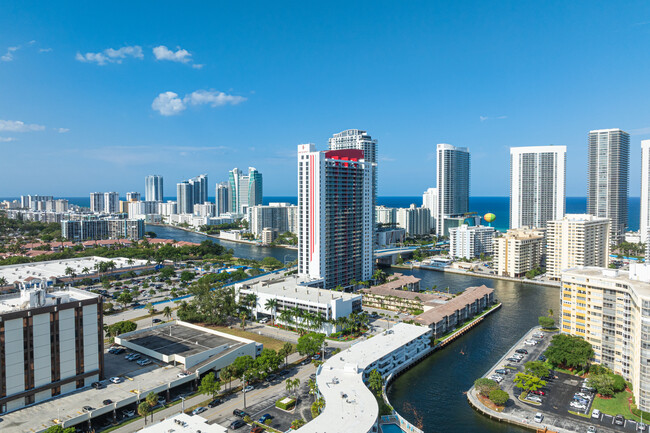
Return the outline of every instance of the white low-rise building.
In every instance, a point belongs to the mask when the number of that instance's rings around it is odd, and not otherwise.
[[[319,391],[325,400],[325,408],[319,416],[296,431],[296,433],[369,433],[378,431],[379,408],[373,392],[365,385],[372,370],[377,370],[385,379],[392,374],[396,374],[415,363],[431,351],[431,331],[428,327],[399,323],[392,328],[371,338],[355,344],[350,348],[333,356],[318,369],[316,379]]]
[[[209,424],[208,420],[198,415],[192,416],[184,413],[180,413],[169,417],[162,421],[139,430],[138,433],[198,433],[227,433],[228,429],[217,424]]]
[[[337,331],[336,325],[330,322],[340,317],[347,317],[351,312],[362,312],[362,295],[317,288],[307,286],[314,281],[296,275],[279,279],[249,284],[244,283],[236,285],[237,297],[253,293],[258,299],[252,312],[257,316],[264,315],[275,318],[276,322],[284,323],[281,317],[282,310],[297,308],[301,311],[319,315],[324,321],[321,327],[317,332],[322,332],[328,335]],[[267,307],[267,302],[272,299],[277,300],[277,305],[276,309]],[[296,318],[292,320],[306,320],[304,319]]]
[[[450,254],[452,257],[470,259],[477,258],[482,254],[491,255],[493,251],[493,241],[495,230],[493,227],[483,226],[471,226],[464,224],[457,228],[453,228],[449,229],[450,247]]]

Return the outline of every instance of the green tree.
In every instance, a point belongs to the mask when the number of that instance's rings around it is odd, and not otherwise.
[[[525,373],[533,375],[538,377],[543,378],[549,375],[550,370],[547,365],[547,364],[541,361],[530,361],[525,363]]]
[[[380,373],[374,368],[369,374],[368,383],[368,387],[375,392],[376,396],[381,396],[382,389],[383,385],[383,379]]]
[[[531,374],[521,373],[517,373],[513,381],[516,387],[523,389],[525,391],[534,391],[538,390],[546,385],[546,381],[543,380],[536,376]]]
[[[149,314],[153,314],[156,311],[154,306],[153,303],[150,302],[145,305],[145,309],[147,310]]]
[[[172,316],[172,310],[170,306],[166,306],[163,310],[162,312],[164,317],[167,319],[170,319]]]
[[[554,336],[549,347],[545,352],[548,362],[555,366],[564,365],[562,366],[586,368],[589,364],[589,360],[594,356],[594,352],[590,343],[579,337],[565,334],[560,334]]]
[[[272,310],[273,320],[274,324],[276,317],[278,304],[278,300],[275,298],[269,298],[264,305],[267,310]]]
[[[485,397],[489,397],[489,395],[492,390],[499,389],[499,386],[497,382],[493,380],[485,378],[480,378],[475,380],[474,385],[476,389],[481,395]]]
[[[172,277],[175,275],[175,271],[173,267],[168,266],[163,268],[160,271],[160,277],[164,279],[167,279]]]
[[[555,322],[553,318],[545,316],[540,316],[538,319],[540,326],[545,329],[551,329],[555,327]]]
[[[75,430],[76,431],[74,427],[70,427],[64,428],[60,425],[55,425],[50,427],[43,433],[75,433]]]
[[[133,298],[131,293],[127,291],[125,291],[121,293],[120,294],[116,300],[119,304],[121,304],[124,308],[133,301]]]
[[[312,332],[304,335],[298,338],[296,349],[301,355],[305,355],[312,356],[318,352],[323,344],[325,340],[325,335],[320,333],[316,333]]]
[[[181,272],[180,279],[181,282],[188,282],[193,280],[195,276],[196,275],[192,272],[188,271],[184,270],[186,271]]]
[[[219,392],[221,388],[221,383],[215,378],[215,374],[212,372],[203,377],[199,386],[198,391],[202,394],[206,395],[211,396],[212,399],[216,398],[216,397]]]
[[[306,422],[304,419],[300,418],[301,419],[296,419],[291,423],[291,427],[293,430],[297,430],[298,429],[306,424]]]
[[[138,414],[144,418],[145,424],[146,426],[147,421],[147,417],[151,411],[151,407],[147,401],[143,401],[138,405],[137,410]]]
[[[135,322],[126,320],[128,321],[120,321],[106,327],[107,333],[112,337],[129,332],[135,331],[137,329],[137,325]]]
[[[596,392],[604,396],[611,396],[615,393],[614,386],[614,380],[612,376],[608,374],[601,374],[599,375],[591,375],[588,379],[588,385],[596,390]]]
[[[282,262],[281,262],[277,259],[273,257],[268,256],[263,259],[262,259],[261,263],[263,267],[270,270],[274,270],[282,268],[283,266]]]
[[[500,406],[504,406],[508,400],[510,398],[509,397],[508,393],[500,389],[493,389],[489,394],[489,398],[495,405]]]
[[[278,355],[283,358],[284,358],[285,364],[285,365],[288,364],[288,356],[292,353],[294,349],[292,344],[288,342],[285,342],[282,347],[278,352]]]

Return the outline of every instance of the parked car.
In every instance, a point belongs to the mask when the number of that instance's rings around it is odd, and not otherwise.
[[[94,388],[97,389],[103,389],[105,386],[100,382],[94,382],[90,385]]]
[[[275,374],[271,374],[267,377],[267,381],[271,382],[272,381],[276,380],[277,379],[277,375]]]
[[[89,406],[82,406],[84,407],[82,409],[86,412],[90,412],[96,409],[92,408],[94,407]]]
[[[249,415],[244,411],[240,409],[236,409],[234,410],[233,411],[233,415],[239,417],[239,418],[243,418]]]
[[[516,353],[523,354],[528,354],[528,351],[525,349],[522,348],[520,349],[515,350]]]
[[[488,377],[488,379],[494,380],[495,382],[500,383],[503,379],[503,377],[495,374]]]
[[[166,399],[162,397],[159,397],[157,401],[159,405],[165,405],[166,403]]]
[[[520,361],[519,359],[511,357],[510,357],[506,359],[507,361],[512,362],[519,363]]]
[[[122,416],[125,418],[129,418],[134,416],[135,414],[135,410],[128,410],[126,409],[122,411]]]
[[[284,376],[290,373],[289,372],[289,371],[285,369],[286,370],[282,370],[278,373],[280,376]]]
[[[644,432],[648,429],[647,428],[646,424],[642,423],[638,423],[637,426],[637,431],[640,432]]]
[[[213,408],[217,406],[223,402],[218,398],[208,403],[208,408]]]
[[[575,396],[579,396],[584,398],[590,400],[592,396],[589,394],[581,392],[579,392],[575,394]]]
[[[202,413],[206,411],[208,409],[205,407],[198,407],[192,411],[192,415],[197,415]]]
[[[575,409],[582,410],[586,410],[587,408],[588,407],[584,404],[574,401],[573,400],[570,404],[570,407]]]
[[[183,378],[188,376],[191,374],[184,372],[180,372],[182,373],[178,373],[177,376],[179,378]]]
[[[103,405],[107,406],[108,405],[112,404],[113,402],[112,400],[108,399],[107,399],[103,401]]]
[[[161,323],[162,321],[162,319],[156,318],[155,318],[151,321],[154,323]]]
[[[145,366],[150,364],[153,362],[149,359],[141,359],[143,360],[139,360],[138,363],[141,366]]]
[[[533,346],[538,344],[538,342],[534,340],[532,340],[528,339],[530,340],[526,340],[525,339],[524,344],[527,345]]]
[[[542,403],[542,398],[536,395],[531,395],[529,394],[526,398],[526,400],[533,402],[540,403]]]
[[[541,423],[544,418],[543,414],[538,412],[538,413],[535,414],[534,421],[537,423]]]
[[[250,431],[250,433],[264,433],[264,428],[263,428],[259,426],[254,426]]]
[[[587,430],[587,433],[596,433],[596,431],[597,431],[595,426],[589,426]]]
[[[229,426],[230,429],[235,430],[236,430],[246,425],[246,423],[242,420],[238,419],[238,420],[233,421]]]
[[[249,392],[255,389],[254,388],[252,385],[249,385],[243,388],[243,392]]]
[[[321,356],[320,354],[316,354],[312,356],[312,360],[320,360]]]
[[[545,362],[547,358],[543,355],[539,355],[538,358],[539,361]]]
[[[268,318],[263,318],[259,320],[259,323],[262,324],[266,324],[268,322]]]
[[[111,383],[117,384],[121,383],[123,381],[121,377],[112,377],[109,379]]]
[[[621,414],[617,414],[614,419],[614,423],[617,425],[622,426],[625,424],[625,419]]]
[[[546,393],[545,391],[541,390],[532,390],[534,391],[529,391],[532,393],[536,395],[544,396]]]
[[[259,418],[258,422],[262,424],[264,424],[266,420],[273,419],[273,416],[267,413],[266,413]]]
[[[598,419],[599,419],[601,414],[600,410],[596,409],[595,409],[592,411],[591,418]]]
[[[309,377],[310,379],[315,380],[316,378],[316,374],[314,373],[310,374]],[[498,370],[497,371],[498,373]]]

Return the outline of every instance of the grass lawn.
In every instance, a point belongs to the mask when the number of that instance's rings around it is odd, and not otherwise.
[[[232,335],[252,340],[263,344],[264,348],[271,349],[277,351],[281,349],[285,342],[274,338],[243,330],[235,327],[231,328],[220,326],[208,326],[209,328]],[[293,345],[292,353],[295,352],[295,345]]]
[[[626,391],[616,393],[611,399],[603,399],[596,396],[592,405],[592,409],[598,409],[602,412],[614,416],[618,414],[622,415],[627,419],[633,419],[639,422],[640,418],[632,414],[629,408],[628,398],[633,396],[632,394]]]
[[[376,395],[375,395],[379,408],[379,415],[381,416],[388,415],[392,415],[392,412],[393,408],[388,405],[384,402],[383,398]]]

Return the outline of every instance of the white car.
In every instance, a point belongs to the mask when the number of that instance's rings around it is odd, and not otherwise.
[[[541,423],[544,417],[543,414],[542,414],[538,412],[538,414],[537,412],[534,418],[534,421],[537,423]]]
[[[123,381],[122,378],[118,377],[112,377],[109,379],[111,383],[117,384],[121,383]]]
[[[255,389],[254,388],[252,385],[249,385],[244,388],[243,387],[243,392],[249,392]]]
[[[573,408],[580,410],[586,410],[586,405],[576,402],[571,402],[570,405]]]
[[[178,378],[182,378],[186,377],[190,375],[189,373],[181,372],[182,373],[178,373],[177,376]]]
[[[542,398],[536,395],[531,395],[529,394],[526,398],[526,400],[533,402],[540,403],[542,403]]]
[[[151,364],[151,360],[146,358],[138,361],[136,362],[141,366],[145,366]]]
[[[601,414],[600,410],[596,409],[595,409],[592,411],[591,418],[598,419],[599,419]]]
[[[494,374],[494,375],[489,376],[488,378],[495,381],[495,382],[500,383],[503,379],[503,377],[499,375]]]
[[[524,342],[525,345],[533,346],[539,344],[534,340],[527,340],[525,341]]]

